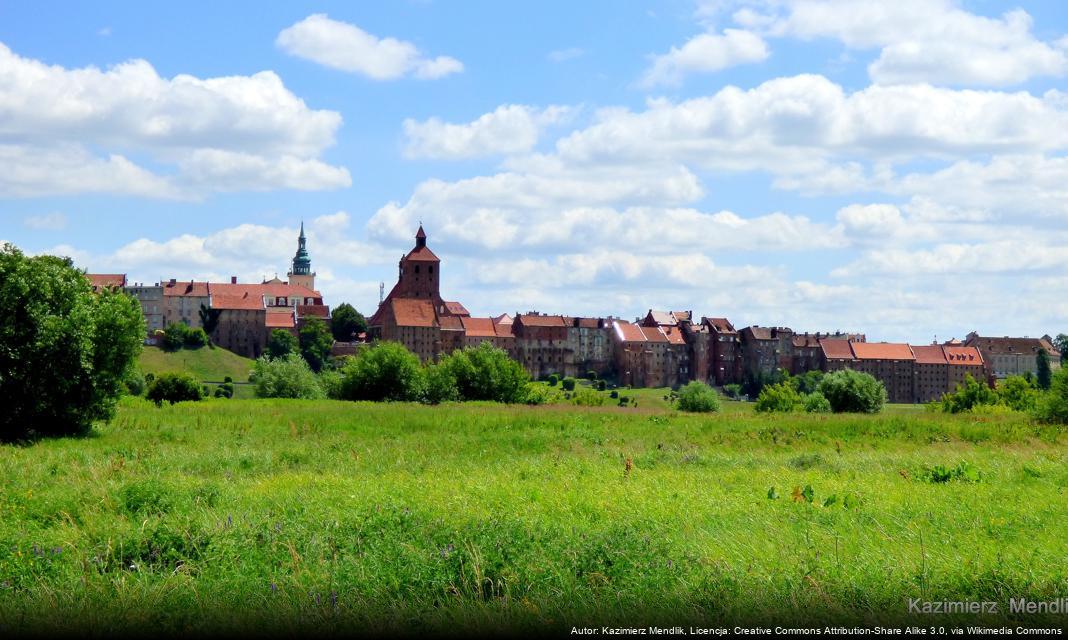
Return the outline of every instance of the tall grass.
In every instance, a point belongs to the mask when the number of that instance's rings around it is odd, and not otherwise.
[[[0,447],[0,630],[119,632],[130,627],[222,631],[325,629],[475,631],[610,624],[905,621],[908,596],[947,600],[1061,597],[1067,593],[1068,449],[1062,429],[1035,425],[1021,415],[951,416],[914,412],[877,416],[720,414],[692,416],[665,411],[474,404],[435,407],[314,401],[224,401],[156,407],[127,398],[116,420],[91,437]],[[1002,617],[940,618],[937,622],[1006,622]],[[1062,624],[1062,618],[1038,616],[1012,624]]]

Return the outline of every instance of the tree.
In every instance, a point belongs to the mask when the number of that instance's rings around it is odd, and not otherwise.
[[[263,356],[256,360],[250,379],[254,386],[257,397],[266,398],[323,399],[325,395],[319,380],[308,364],[299,354],[290,353],[281,357],[274,358]]]
[[[198,313],[203,329],[209,337],[214,332],[218,325],[222,310],[209,308],[201,303]]]
[[[165,329],[162,344],[162,348],[166,351],[176,351],[181,349],[184,345],[189,328],[185,324],[179,323],[172,323]]]
[[[45,435],[85,434],[95,421],[111,419],[118,398],[125,389],[124,381],[133,369],[145,336],[145,324],[138,301],[120,292],[104,291],[95,296],[82,271],[75,269],[70,259],[53,256],[28,257],[11,244],[0,247],[0,369],[0,396],[3,406],[0,416],[0,439],[8,440]]]
[[[817,391],[824,375],[823,371],[813,370],[797,376],[788,378],[796,390],[801,394],[811,394]]]
[[[691,381],[679,390],[677,404],[678,410],[689,412],[714,412],[719,410],[720,406],[718,394],[705,383],[698,381]]]
[[[284,329],[274,329],[271,333],[267,346],[266,355],[272,358],[283,358],[291,354],[299,354],[300,350],[300,345],[298,340],[291,332]]]
[[[476,347],[470,347],[455,351],[441,360],[440,365],[446,368],[455,380],[459,398],[466,401],[477,400],[487,400],[505,403],[517,403],[524,402],[527,395],[526,388],[529,382],[529,375],[519,363],[509,358],[506,352],[484,341]],[[573,378],[571,389],[575,389]]]
[[[425,401],[431,404],[438,404],[443,402],[459,400],[459,394],[455,378],[447,366],[443,362],[427,366],[424,372],[425,376]]]
[[[354,334],[365,333],[368,328],[366,318],[348,303],[341,303],[334,308],[331,319],[331,331],[335,340],[347,342],[352,341]]]
[[[1042,395],[1037,404],[1035,415],[1040,421],[1059,424],[1068,424],[1068,368],[1060,368],[1052,377],[1050,389]]]
[[[974,379],[970,373],[965,375],[964,383],[957,386],[955,392],[944,395],[941,402],[943,412],[950,413],[957,413],[968,412],[981,405],[994,405],[998,403],[998,396],[996,392],[985,384]]]
[[[299,341],[301,354],[308,363],[312,370],[316,372],[320,371],[329,361],[330,351],[333,344],[333,337],[325,322],[318,317],[310,317],[305,319],[304,324],[299,331]]]
[[[803,396],[802,408],[805,412],[812,413],[830,413],[832,410],[830,403],[818,390]]]
[[[803,408],[803,398],[789,381],[764,386],[756,400],[755,409],[759,412],[792,412]]]
[[[887,395],[884,385],[878,380],[869,374],[855,371],[848,369],[843,369],[824,376],[820,384],[819,391],[828,401],[832,410],[836,413],[848,412],[861,413],[878,413],[887,400]]]
[[[1050,389],[1052,378],[1052,372],[1049,354],[1045,349],[1040,348],[1036,358],[1036,376],[1038,388],[1045,390]]]
[[[354,357],[348,359],[341,371],[343,377],[340,390],[340,398],[350,400],[367,400],[420,401],[424,396],[424,374],[419,358],[397,342],[384,341],[376,343],[370,347],[361,351]]]
[[[199,327],[197,328],[190,328],[186,331],[183,342],[183,347],[191,349],[196,349],[208,345],[210,341],[208,336],[204,329]]]
[[[199,381],[190,374],[169,372],[160,374],[150,385],[146,397],[158,406],[165,402],[172,404],[184,401],[200,401],[204,396],[204,390]]]
[[[996,392],[1000,403],[1016,411],[1030,411],[1035,409],[1039,395],[1036,385],[1030,380],[1023,376],[1010,376],[997,384]]]
[[[1060,362],[1062,365],[1068,365],[1068,334],[1060,333],[1053,339],[1053,344],[1060,353]]]

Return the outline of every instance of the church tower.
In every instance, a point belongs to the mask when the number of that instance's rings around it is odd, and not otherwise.
[[[391,294],[402,297],[428,299],[433,300],[435,307],[441,305],[440,288],[440,260],[426,245],[426,235],[421,224],[415,237],[416,246],[406,255],[401,259],[398,265],[398,283]]]
[[[306,246],[306,239],[302,221],[300,233],[298,239],[298,248],[292,263],[293,265],[291,270],[288,274],[288,281],[290,285],[302,286],[315,291],[314,284],[315,274],[311,269],[311,261]]]

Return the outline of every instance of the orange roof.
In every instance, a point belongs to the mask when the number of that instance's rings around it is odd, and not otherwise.
[[[729,334],[736,333],[735,329],[728,319],[724,318],[703,318],[703,320],[715,328],[718,333],[724,333]]]
[[[534,327],[534,326],[547,327],[562,327],[566,325],[563,317],[558,315],[537,315],[522,314],[518,318],[523,325]]]
[[[515,338],[514,329],[514,325],[510,322],[498,322],[493,324],[497,337],[503,338]]]
[[[946,355],[940,345],[924,345],[920,346],[911,346],[917,364],[947,364]]]
[[[301,317],[313,316],[321,318],[328,318],[330,314],[328,305],[296,305],[297,314]]]
[[[275,283],[270,282],[261,284],[210,283],[208,287],[212,295],[238,296],[246,294],[258,296],[281,297],[315,298],[321,299],[321,293],[302,286],[283,283]]]
[[[265,325],[269,328],[292,328],[296,325],[292,310],[271,309],[267,311]]]
[[[512,316],[506,313],[500,315],[493,318],[494,324],[511,324],[513,321]]]
[[[947,359],[950,365],[962,366],[975,365],[983,365],[983,360],[980,351],[975,347],[945,346],[943,348]]]
[[[460,316],[470,316],[470,312],[459,302],[453,301],[444,301],[445,308],[449,314]]]
[[[84,274],[93,288],[123,288],[126,284],[126,274]]]
[[[437,323],[432,301],[428,299],[400,298],[393,298],[390,302],[397,326],[432,327],[437,326]]]
[[[850,341],[842,339],[823,339],[819,341],[826,359],[845,360],[850,360],[854,359],[853,352]]]
[[[404,260],[409,261],[423,261],[440,262],[439,258],[426,246],[420,247],[416,246],[405,256]]]
[[[497,333],[491,318],[475,318],[467,316],[461,319],[464,328],[468,337],[496,337]]]
[[[638,325],[632,324],[626,321],[618,320],[614,322],[614,327],[618,338],[623,342],[646,342],[646,337],[642,330]]]
[[[210,299],[212,309],[229,310],[256,310],[265,308],[262,296],[244,294],[246,295],[217,295],[213,293]]]
[[[581,328],[598,329],[601,325],[601,320],[597,318],[578,317],[573,319],[572,326]]]
[[[662,327],[662,330],[666,337],[669,343],[677,345],[684,345],[685,341],[683,336],[681,330],[676,327]]]
[[[464,328],[462,322],[462,317],[456,316],[442,316],[439,320],[439,325],[442,331],[456,331],[463,332]]]
[[[642,326],[640,329],[644,335],[647,342],[669,342],[667,336],[661,331],[659,327],[646,327]]]
[[[208,283],[191,281],[187,282],[176,281],[174,284],[168,282],[164,284],[163,296],[180,296],[207,297],[209,294]]]
[[[857,359],[870,360],[915,360],[915,357],[908,344],[900,343],[878,343],[856,342],[851,344]]]

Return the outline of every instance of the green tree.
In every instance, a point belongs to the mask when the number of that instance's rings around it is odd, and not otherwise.
[[[249,380],[254,386],[257,397],[268,398],[323,399],[325,395],[319,380],[308,364],[299,354],[291,353],[275,358],[263,356],[256,360]]]
[[[214,332],[218,325],[222,310],[209,308],[201,303],[198,313],[203,329],[209,337]]]
[[[1052,371],[1049,354],[1045,349],[1039,349],[1036,359],[1036,377],[1038,387],[1043,390],[1047,390],[1050,388],[1052,379]]]
[[[943,413],[961,413],[971,411],[976,407],[982,405],[994,405],[998,403],[998,394],[987,385],[977,380],[970,373],[965,375],[964,383],[957,386],[955,391],[944,395],[941,401]]]
[[[328,362],[333,341],[333,337],[325,322],[318,317],[310,317],[305,319],[303,326],[299,329],[299,341],[301,354],[308,363],[312,370],[316,372],[321,371]]]
[[[424,398],[424,374],[419,358],[397,342],[384,341],[376,343],[347,360],[341,371],[343,377],[340,390],[340,397],[348,400],[397,401],[418,401]]]
[[[283,358],[291,354],[299,354],[300,350],[300,345],[298,339],[289,331],[285,329],[274,329],[271,333],[267,346],[266,355],[272,358]]]
[[[428,365],[424,371],[425,381],[425,401],[431,404],[438,404],[443,402],[459,400],[459,394],[455,378],[444,360],[440,363]]]
[[[1010,376],[998,383],[996,391],[1000,403],[1016,411],[1031,411],[1035,409],[1039,395],[1036,385],[1024,376]]]
[[[789,412],[801,410],[803,406],[803,398],[788,380],[777,384],[765,385],[756,399],[755,409],[759,412]]]
[[[855,371],[848,369],[844,369],[825,375],[820,384],[819,391],[828,401],[832,410],[836,413],[848,412],[857,413],[879,413],[887,400],[887,394],[884,385],[878,380],[869,374]]]
[[[186,331],[183,342],[183,346],[190,349],[200,348],[209,344],[210,341],[207,332],[202,328],[190,328]]]
[[[682,411],[691,412],[714,412],[719,410],[720,406],[719,395],[710,387],[701,381],[691,381],[682,387],[678,393],[677,408]]]
[[[803,396],[802,407],[805,412],[810,413],[830,413],[832,410],[830,403],[818,390]]]
[[[1062,366],[1068,364],[1068,334],[1060,333],[1053,340],[1053,345],[1060,353],[1060,362]]]
[[[199,401],[205,396],[204,388],[196,378],[189,374],[169,372],[161,374],[153,380],[148,389],[146,397],[158,406],[165,402],[172,404],[185,401]]]
[[[1062,424],[1068,424],[1068,368],[1060,368],[1052,377],[1050,388],[1047,392],[1043,393],[1037,404],[1035,415],[1038,419],[1044,422]]]
[[[351,341],[354,335],[366,332],[368,327],[366,318],[351,305],[347,303],[341,303],[335,307],[331,315],[331,329],[334,339],[346,342]]]
[[[83,434],[89,431],[94,421],[111,419],[118,398],[125,389],[124,381],[133,369],[145,336],[145,324],[138,301],[120,292],[104,291],[94,296],[83,272],[73,267],[71,259],[52,256],[27,257],[10,243],[0,247],[0,381],[0,395],[4,409],[0,413],[0,439],[6,440],[47,435]]]
[[[164,331],[162,346],[163,350],[171,352],[180,350],[184,346],[189,329],[185,324],[179,323],[171,323]]]
[[[800,375],[788,378],[796,390],[802,395],[811,394],[817,391],[824,375],[823,371],[813,370]]]
[[[487,342],[483,342],[477,346],[455,351],[441,360],[440,365],[448,369],[455,380],[459,398],[463,400],[487,400],[505,403],[517,403],[524,402],[527,396],[526,388],[530,380],[529,375],[519,363],[509,357],[506,352]]]

